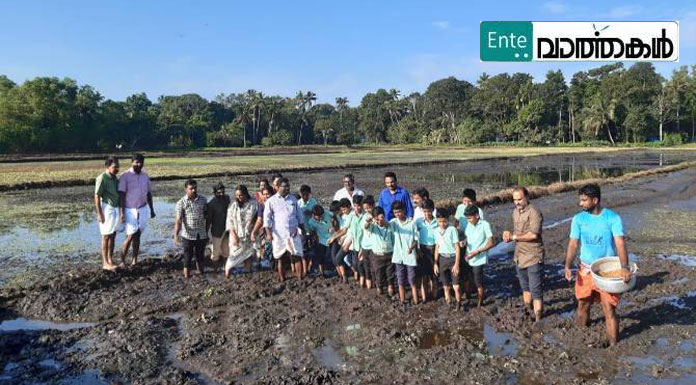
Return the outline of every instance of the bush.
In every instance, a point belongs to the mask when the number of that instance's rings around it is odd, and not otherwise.
[[[665,133],[664,136],[662,144],[665,146],[675,146],[680,145],[684,142],[683,141],[681,134],[677,133]]]
[[[211,147],[241,147],[244,143],[244,131],[243,127],[232,123],[222,125],[221,129],[217,131],[207,132],[205,140],[206,146]]]
[[[262,145],[266,146],[289,145],[294,144],[292,132],[291,134],[288,130],[279,129],[274,131],[268,136],[262,139]]]

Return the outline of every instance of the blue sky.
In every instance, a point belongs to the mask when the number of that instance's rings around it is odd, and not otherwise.
[[[474,83],[481,73],[529,72],[539,81],[549,69],[562,69],[568,79],[575,71],[595,67],[599,63],[482,63],[479,59],[479,22],[486,20],[680,20],[680,63],[656,63],[657,70],[666,75],[680,65],[696,65],[696,1],[530,1],[351,1],[338,3],[323,1],[98,1],[0,1],[2,12],[0,27],[0,72],[18,83],[37,76],[71,77],[81,84],[90,84],[108,98],[121,101],[135,92],[145,92],[154,101],[158,96],[194,92],[210,99],[221,93],[242,92],[251,88],[270,94],[293,96],[299,90],[313,90],[322,102],[333,102],[337,96],[347,96],[354,106],[365,93],[381,88],[397,88],[404,94],[424,90],[430,82],[450,75]]]

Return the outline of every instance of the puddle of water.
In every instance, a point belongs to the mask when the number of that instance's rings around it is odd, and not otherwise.
[[[39,366],[41,366],[58,370],[62,367],[61,363],[53,359],[46,359],[39,362],[38,363]]]
[[[671,282],[671,285],[682,285],[688,282],[689,280],[688,278],[684,277],[682,278],[681,278]]]
[[[97,323],[85,322],[87,323],[62,323],[37,320],[30,320],[23,318],[16,318],[18,319],[7,320],[0,323],[0,332],[29,331],[54,330],[65,331],[76,329],[91,327],[97,325]]]
[[[679,263],[688,267],[696,267],[696,256],[680,255],[664,255],[660,257],[666,260]]]
[[[672,365],[680,369],[692,370],[692,369],[696,368],[696,362],[693,357],[687,357],[681,356],[683,357],[678,357],[672,361]]]
[[[101,378],[100,370],[93,369],[84,371],[81,375],[64,379],[58,383],[64,385],[107,385],[110,383]]]
[[[686,341],[682,341],[680,345],[680,350],[683,352],[691,352],[694,348],[694,344],[692,341],[688,340]]]
[[[572,311],[568,311],[560,313],[559,316],[562,318],[571,320],[575,318],[575,310],[570,310]]]
[[[515,356],[519,349],[519,342],[515,341],[511,334],[498,332],[488,324],[484,325],[483,336],[486,342],[486,349],[489,354],[499,356]]]
[[[568,222],[572,221],[573,218],[571,216],[570,218],[566,218],[558,221],[553,222],[547,225],[544,225],[543,228],[545,230],[551,229],[561,225]]]
[[[333,341],[329,339],[326,339],[323,346],[317,349],[313,350],[312,354],[317,361],[324,367],[331,370],[336,371],[344,367],[345,363],[337,350]]]
[[[441,331],[431,331],[424,334],[419,340],[418,349],[430,349],[436,347],[447,345],[451,342],[450,335],[448,332],[440,330]]]
[[[648,369],[655,365],[660,365],[664,364],[664,361],[656,357],[651,356],[645,357],[641,357],[627,356],[622,358],[630,363],[635,367],[642,369]]]
[[[696,375],[690,374],[682,375],[676,378],[655,378],[649,374],[643,373],[633,373],[629,378],[614,378],[611,383],[615,385],[631,385],[635,384],[648,385],[691,385],[696,383]]]

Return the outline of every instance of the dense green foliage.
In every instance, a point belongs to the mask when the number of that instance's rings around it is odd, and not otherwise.
[[[604,141],[612,143],[635,143],[656,140],[672,143],[694,141],[696,125],[696,66],[678,68],[667,81],[648,63],[637,63],[626,69],[619,63],[575,73],[567,83],[561,71],[549,71],[542,83],[534,83],[531,75],[520,73],[490,76],[484,73],[475,84],[449,77],[431,83],[424,93],[413,93],[404,97],[398,90],[379,90],[365,95],[356,107],[350,107],[347,98],[336,98],[335,104],[317,104],[316,93],[299,91],[295,97],[268,96],[254,90],[239,94],[220,95],[210,102],[196,94],[162,96],[154,103],[143,93],[132,95],[124,101],[107,100],[89,85],[80,86],[72,79],[36,78],[19,85],[0,75],[0,152],[44,152],[227,146],[326,144],[356,144],[405,143],[470,145],[491,142],[511,142],[525,144],[549,144]]]

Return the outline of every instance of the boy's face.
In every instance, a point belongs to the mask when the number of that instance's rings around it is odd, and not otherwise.
[[[346,215],[350,213],[350,207],[341,207],[340,210],[341,214],[342,214]]]
[[[425,209],[422,209],[424,215],[427,220],[428,218],[428,220],[432,219],[433,211],[433,210],[423,208]]]
[[[477,224],[479,220],[479,216],[477,215],[472,215],[466,217],[467,222],[473,225],[475,225]]]
[[[437,220],[438,226],[442,229],[446,229],[448,224],[448,222],[447,218],[437,218]]]
[[[374,207],[374,205],[367,203],[363,203],[362,205],[364,212],[369,213],[371,213]]]
[[[405,220],[405,211],[402,209],[397,209],[393,211],[394,216],[401,221]]]
[[[119,172],[119,163],[117,162],[113,162],[107,169],[107,170],[110,174],[115,175]]]
[[[303,201],[306,202],[309,200],[311,194],[310,193],[305,191],[306,192],[301,192],[300,194]]]
[[[314,213],[312,213],[312,217],[317,221],[321,221],[322,217],[321,216]]]
[[[384,214],[380,214],[375,217],[376,222],[381,226],[383,226],[385,223]]]
[[[463,197],[462,199],[462,203],[466,206],[468,206],[472,204],[474,202],[468,197]]]
[[[354,211],[355,209],[356,214],[360,214],[364,211],[363,210],[362,204],[359,204],[354,206]]]

